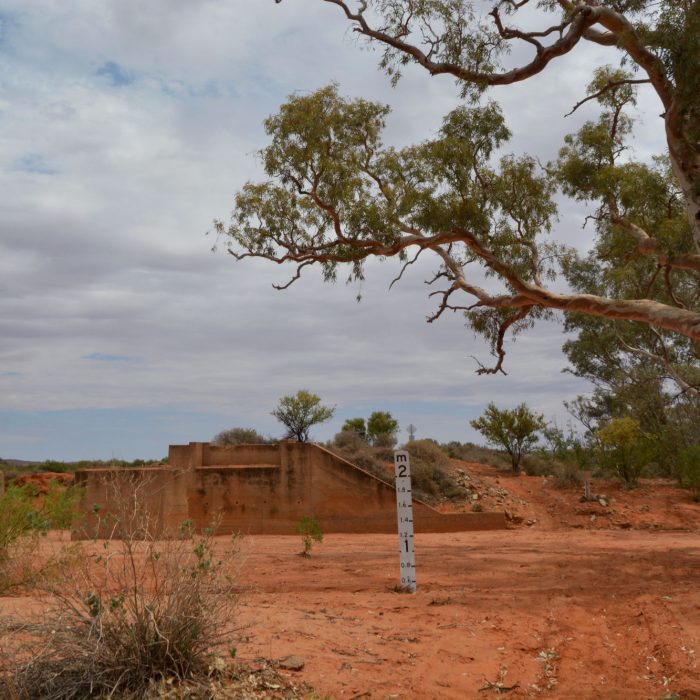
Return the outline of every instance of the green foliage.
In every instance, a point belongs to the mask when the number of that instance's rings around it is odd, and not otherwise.
[[[220,432],[212,439],[212,443],[218,445],[258,444],[264,444],[269,441],[261,435],[255,430],[251,428],[245,428],[235,427]]]
[[[40,511],[51,529],[69,529],[80,519],[81,515],[78,511],[79,503],[83,493],[81,488],[77,486],[64,487],[55,480],[50,480],[47,492],[43,497]]]
[[[366,442],[371,442],[375,447],[390,448],[394,447],[396,443],[396,435],[399,426],[397,421],[393,418],[389,412],[379,411],[374,411],[369,417],[366,422],[364,418],[359,417],[346,420],[341,429],[343,431],[353,431]]]
[[[36,558],[37,539],[52,529],[67,529],[78,520],[77,505],[82,492],[76,487],[64,488],[53,480],[49,485],[48,493],[41,497],[33,485],[16,486],[11,483],[0,496],[0,591],[35,582],[40,578],[49,574],[71,556],[71,552],[64,548],[42,561]]]
[[[367,421],[367,435],[376,446],[387,447],[393,447],[396,441],[395,436],[399,427],[398,421],[395,420],[389,412],[381,411],[374,411],[369,417]]]
[[[300,554],[304,556],[309,556],[314,542],[321,543],[323,540],[323,533],[319,522],[315,516],[303,516],[295,526],[295,533],[301,536],[302,542],[302,551]]]
[[[330,420],[334,414],[335,408],[322,406],[320,397],[305,390],[299,390],[295,396],[283,396],[279,401],[278,407],[271,413],[285,426],[287,431],[285,437],[295,439],[301,442],[307,442],[309,435],[309,431],[312,426]]]
[[[696,444],[689,447],[680,454],[677,466],[677,474],[680,485],[690,491],[695,502],[700,501],[700,445]]]
[[[600,442],[600,459],[603,466],[618,475],[627,486],[634,486],[652,458],[653,454],[649,440],[640,428],[639,422],[631,418],[614,418],[597,430],[597,436]]]
[[[363,441],[367,441],[368,437],[367,432],[367,427],[364,418],[360,417],[356,417],[358,418],[346,419],[340,431],[350,431],[356,433]]]
[[[80,490],[74,487],[64,488],[55,481],[51,481],[48,492],[43,498],[39,498],[35,487],[30,484],[22,486],[9,485],[0,496],[0,559],[7,555],[9,547],[21,538],[34,533],[43,534],[50,529],[67,529],[74,523],[77,517],[76,507],[81,495]]]
[[[447,283],[436,294],[441,303],[432,321],[447,309],[462,310],[470,327],[488,340],[496,365],[477,370],[488,374],[502,370],[505,333],[519,334],[556,309],[563,311],[576,331],[576,313],[617,337],[617,354],[634,353],[698,397],[700,382],[697,359],[692,353],[700,315],[699,296],[700,114],[700,5],[694,0],[610,0],[498,2],[489,15],[473,0],[372,0],[358,5],[344,15],[355,31],[381,50],[380,66],[396,81],[406,65],[416,63],[431,75],[448,74],[456,80],[463,96],[473,100],[447,114],[438,133],[413,147],[389,148],[381,140],[389,108],[366,100],[343,100],[334,84],[306,95],[293,95],[265,124],[270,144],[261,152],[267,181],[247,184],[238,194],[229,227],[218,221],[214,226],[238,259],[254,256],[298,265],[292,282],[308,264],[320,264],[325,280],[335,280],[341,268],[349,269],[349,279],[362,280],[365,260],[397,258],[403,264],[431,249],[439,256],[435,283]],[[592,40],[604,44],[621,65],[593,66],[584,101],[599,112],[566,138],[557,160],[542,167],[535,155],[498,153],[511,134],[496,103],[475,106],[486,89],[525,80],[544,71],[556,71],[561,57]],[[658,96],[668,151],[641,161],[632,151],[637,83]],[[555,195],[558,191],[589,208],[596,235],[591,250],[580,251],[549,238],[556,215]],[[525,41],[536,47],[531,61],[515,68],[509,55]],[[472,283],[477,265],[490,280],[488,292]],[[470,295],[469,303],[452,304],[460,294]],[[541,16],[556,13],[555,21]]]
[[[477,419],[470,421],[471,426],[483,434],[489,443],[503,448],[510,455],[512,471],[517,472],[523,455],[527,453],[536,443],[539,439],[537,433],[543,430],[546,426],[543,415],[534,413],[523,403],[513,409],[498,409],[493,403],[489,403],[483,415]]]
[[[22,537],[34,532],[47,532],[50,524],[47,518],[35,508],[34,503],[36,492],[28,486],[18,487],[10,485],[0,497],[0,561],[7,557],[7,553],[10,546]]]

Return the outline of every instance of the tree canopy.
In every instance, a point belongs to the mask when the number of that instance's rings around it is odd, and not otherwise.
[[[295,439],[302,443],[308,441],[310,428],[314,425],[328,421],[334,416],[335,408],[322,405],[320,397],[306,390],[301,389],[294,395],[281,397],[276,408],[270,413],[286,427],[285,437]]]
[[[498,409],[493,403],[489,403],[483,415],[476,419],[469,421],[472,427],[482,433],[489,443],[503,448],[510,456],[512,469],[517,472],[523,455],[529,451],[539,439],[538,432],[543,431],[546,425],[543,415],[532,412],[524,402],[513,409]]]
[[[449,310],[464,313],[469,325],[488,340],[495,361],[479,373],[503,372],[505,334],[517,334],[556,311],[564,312],[573,329],[601,322],[617,336],[618,351],[644,358],[697,397],[700,330],[700,58],[700,1],[688,0],[500,0],[487,15],[471,0],[318,0],[337,6],[357,33],[382,50],[381,65],[395,82],[407,64],[418,64],[431,75],[450,75],[458,82],[464,102],[445,117],[439,133],[419,144],[399,149],[386,146],[382,139],[388,107],[362,99],[344,99],[334,84],[309,95],[294,95],[264,124],[271,143],[261,151],[267,181],[246,184],[237,195],[230,225],[215,222],[235,258],[259,257],[296,266],[284,289],[299,278],[305,266],[320,264],[326,280],[334,280],[342,266],[348,268],[351,279],[362,279],[367,258],[399,258],[402,272],[427,250],[435,254],[438,266],[432,281],[437,307],[429,322]],[[498,105],[483,96],[490,88],[521,82],[543,71],[556,71],[558,60],[588,41],[609,49],[613,65],[591,68],[590,81],[575,109],[592,100],[598,104],[598,117],[566,137],[557,160],[542,165],[534,155],[504,152],[510,133]],[[635,130],[631,114],[637,89],[653,90],[658,99],[667,149],[650,161],[637,160],[629,148]],[[558,241],[557,195],[586,203],[596,232],[592,249],[584,254]],[[532,59],[514,68],[504,58],[520,45],[532,48]],[[530,28],[539,17],[542,27]]]

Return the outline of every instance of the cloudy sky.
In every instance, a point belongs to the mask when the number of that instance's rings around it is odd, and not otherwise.
[[[396,264],[371,265],[363,286],[326,285],[312,272],[284,293],[273,290],[272,283],[286,280],[288,271],[260,261],[235,262],[224,252],[212,253],[211,221],[228,217],[235,191],[246,181],[262,175],[256,152],[266,144],[261,122],[292,92],[308,92],[337,80],[342,94],[379,100],[393,106],[385,139],[400,146],[434,135],[444,114],[458,103],[458,91],[450,80],[410,70],[394,90],[376,66],[378,55],[357,44],[336,9],[316,0],[147,0],[0,0],[0,457],[31,459],[156,458],[166,454],[168,444],[208,439],[223,428],[248,425],[273,436],[282,431],[270,413],[279,397],[305,387],[337,407],[335,420],[315,430],[314,438],[329,439],[347,417],[390,409],[404,428],[412,422],[424,438],[479,440],[468,424],[490,400],[506,407],[524,401],[547,416],[566,420],[560,403],[588,387],[565,373],[560,326],[544,323],[510,348],[506,377],[478,377],[473,356],[488,362],[488,349],[454,316],[426,325],[431,308],[423,282],[436,264],[429,260],[413,268],[389,291]],[[591,66],[615,60],[603,50],[588,47],[531,82],[491,94],[503,104],[514,137],[507,150],[536,153],[543,161],[556,155],[562,136],[593,115],[592,109],[564,120],[563,115],[582,97]],[[638,149],[646,154],[659,150],[658,106],[642,95]],[[583,213],[564,202],[557,231],[560,240],[583,246],[590,235],[581,229]]]

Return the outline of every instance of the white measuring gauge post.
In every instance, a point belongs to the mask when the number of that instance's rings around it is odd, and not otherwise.
[[[398,526],[400,562],[400,584],[412,593],[416,591],[414,531],[411,480],[409,454],[405,451],[395,451],[394,456]]]

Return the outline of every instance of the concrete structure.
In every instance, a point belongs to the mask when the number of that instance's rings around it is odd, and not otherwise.
[[[295,526],[303,516],[316,516],[324,533],[393,533],[397,531],[395,494],[393,486],[315,444],[284,442],[273,445],[216,446],[204,442],[170,446],[169,465],[153,468],[119,470],[109,469],[89,469],[76,472],[76,483],[84,487],[81,507],[87,517],[74,538],[105,536],[115,528],[118,534],[117,513],[135,513],[139,503],[148,515],[150,530],[155,533],[175,532],[184,520],[190,520],[199,531],[216,523],[217,535],[238,532],[253,534],[293,534]],[[422,502],[414,500],[415,532],[449,532],[506,528],[505,513],[476,513],[442,514]]]

